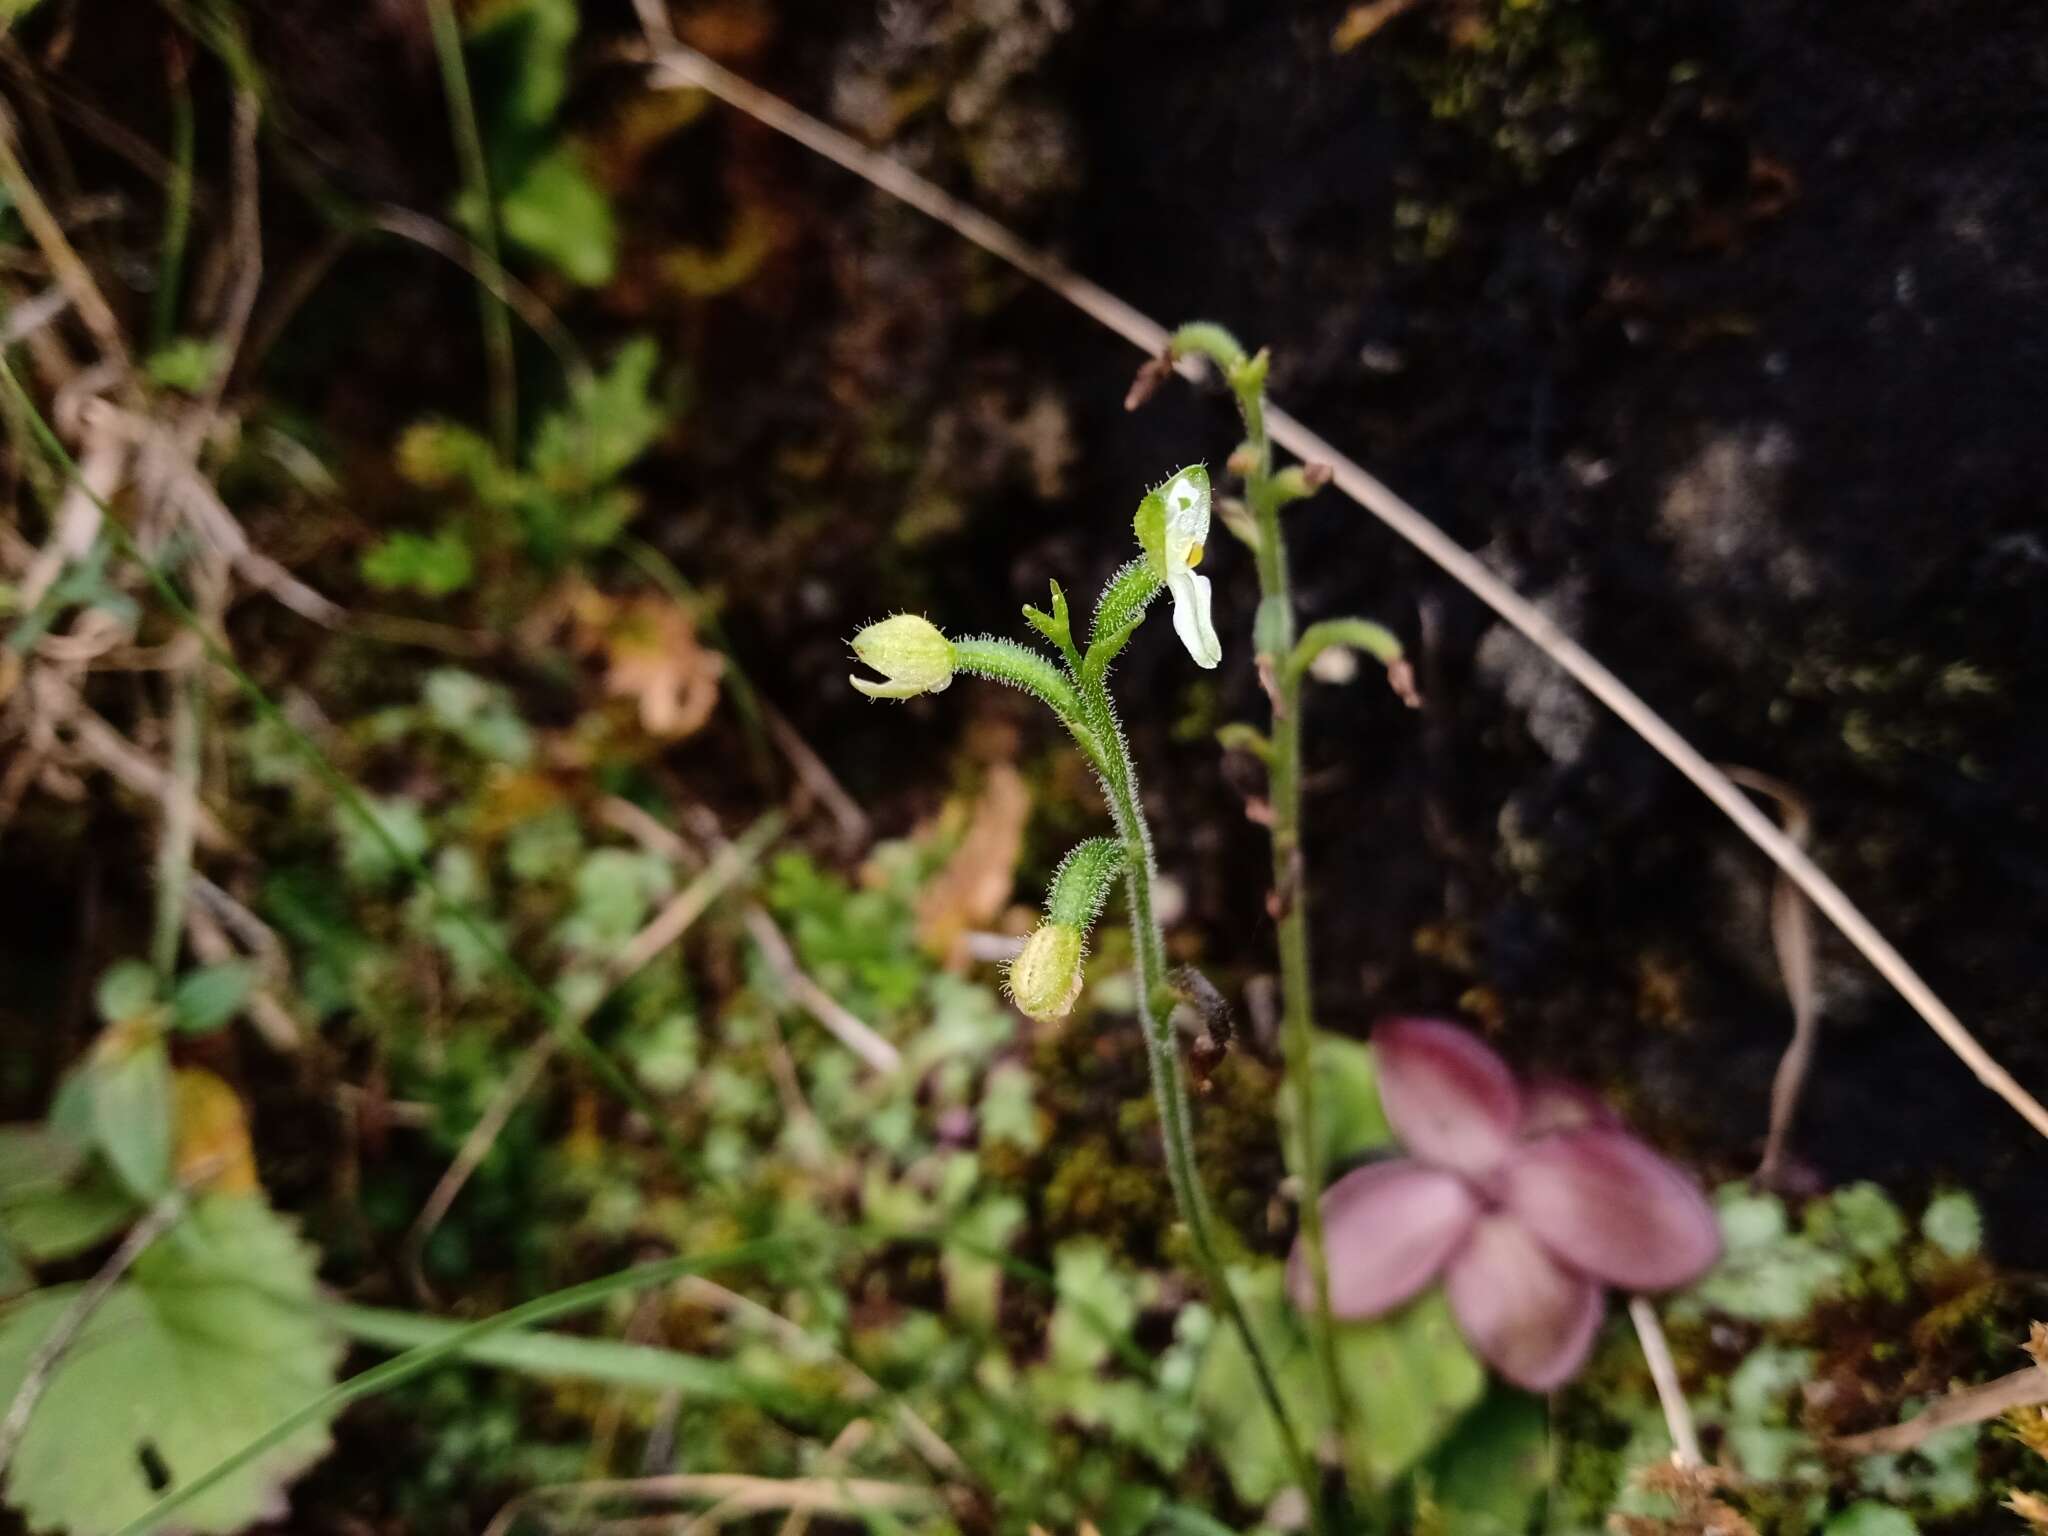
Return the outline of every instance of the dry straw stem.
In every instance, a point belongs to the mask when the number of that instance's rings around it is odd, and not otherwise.
[[[1697,1468],[1703,1463],[1699,1440],[1674,1359],[1653,1304],[1646,1297],[1634,1296],[1629,1300],[1628,1309],[1673,1442],[1672,1462],[1682,1468]]]
[[[1957,1390],[1935,1400],[1916,1416],[1893,1425],[1831,1441],[1830,1448],[1854,1456],[1902,1453],[1915,1448],[1944,1429],[1993,1419],[2019,1408],[2048,1403],[2048,1369],[2034,1365],[1983,1384]]]
[[[1304,461],[1332,465],[1335,485],[1456,580],[1558,664],[1687,778],[1792,879],[1978,1078],[2044,1136],[2048,1136],[2048,1110],[2002,1068],[1843,891],[1728,778],[1614,674],[1539,610],[1391,489],[1279,407],[1268,407],[1272,440]],[[676,40],[658,0],[635,0],[651,41],[653,78],[672,88],[700,88],[833,161],[1019,269],[1154,359],[1167,352],[1169,331],[1127,303],[1024,243],[1010,231],[884,155],[878,154]],[[1178,359],[1177,368],[1195,373],[1193,360]]]
[[[508,1502],[486,1529],[485,1536],[504,1536],[533,1505],[562,1501],[629,1500],[643,1502],[712,1502],[726,1518],[766,1511],[806,1511],[857,1518],[864,1512],[931,1515],[945,1513],[944,1500],[938,1492],[925,1487],[866,1479],[829,1477],[782,1480],[738,1474],[706,1474],[579,1482],[541,1489]],[[658,1521],[616,1522],[646,1529],[686,1528],[706,1517],[664,1516]]]

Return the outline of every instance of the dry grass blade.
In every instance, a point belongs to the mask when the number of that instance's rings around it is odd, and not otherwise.
[[[873,1480],[820,1477],[783,1480],[739,1474],[706,1473],[580,1482],[539,1489],[506,1504],[487,1527],[483,1536],[503,1536],[533,1506],[563,1500],[627,1500],[639,1502],[705,1502],[717,1504],[726,1518],[767,1511],[803,1511],[858,1517],[862,1511],[933,1514],[945,1512],[941,1494],[926,1487]],[[703,1516],[665,1516],[656,1521],[616,1522],[646,1529],[687,1527]]]
[[[1272,440],[1305,462],[1331,465],[1337,487],[1437,565],[1552,659],[1684,775],[1799,886],[1984,1084],[2047,1138],[2048,1109],[2002,1068],[1846,894],[1686,739],[1558,625],[1383,483],[1287,413],[1273,406],[1267,415]],[[1168,351],[1166,329],[1127,303],[1028,246],[1008,230],[894,161],[869,149],[676,40],[658,0],[637,0],[651,45],[654,77],[675,86],[702,89],[871,182],[1032,277],[1155,360]],[[1177,366],[1192,373],[1194,364],[1182,358]]]
[[[1831,1441],[1831,1447],[1845,1454],[1858,1456],[1901,1453],[1915,1448],[1944,1429],[1993,1419],[2019,1408],[2048,1403],[2048,1369],[2032,1366],[1983,1384],[1954,1391],[1936,1400],[1915,1416],[1900,1423]]]
[[[1682,1468],[1698,1468],[1703,1462],[1697,1433],[1672,1353],[1653,1304],[1643,1296],[1633,1296],[1628,1303],[1628,1311],[1656,1389],[1657,1394],[1673,1443],[1673,1461]]]
[[[1787,1144],[1805,1079],[1817,1047],[1820,1017],[1816,982],[1814,937],[1809,906],[1794,883],[1781,870],[1773,884],[1771,915],[1772,940],[1781,975],[1793,1012],[1793,1035],[1774,1075],[1765,1148],[1755,1177],[1764,1187],[1774,1187],[1782,1175]],[[1770,776],[1732,765],[1725,770],[1736,784],[1771,797],[1779,807],[1786,835],[1803,850],[1808,845],[1811,819],[1807,806],[1791,787]]]

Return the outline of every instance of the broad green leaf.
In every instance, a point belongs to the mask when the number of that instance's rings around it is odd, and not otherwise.
[[[52,1373],[17,1450],[4,1496],[37,1528],[64,1530],[72,1536],[106,1536],[155,1504],[150,1467],[166,1470],[174,1482],[203,1472],[332,1386],[341,1351],[336,1336],[317,1316],[313,1256],[258,1198],[213,1195],[197,1202],[183,1225],[156,1243],[96,1310]],[[283,1513],[282,1488],[326,1452],[329,1440],[324,1417],[193,1499],[180,1513],[182,1529],[223,1534]],[[37,1346],[77,1296],[76,1286],[35,1292],[0,1309],[0,1400],[12,1400]]]
[[[110,1239],[138,1215],[138,1205],[100,1164],[95,1163],[71,1184],[30,1185],[8,1194],[0,1194],[0,1235],[23,1259],[32,1264],[55,1262],[76,1256]]]
[[[1548,1420],[1542,1399],[1501,1386],[1464,1417],[1431,1459],[1424,1472],[1432,1501],[1446,1530],[1462,1536],[1520,1536],[1528,1530],[1553,1477]]]
[[[1322,1153],[1321,1172],[1326,1182],[1335,1168],[1365,1153],[1392,1145],[1392,1134],[1380,1102],[1376,1071],[1370,1046],[1336,1035],[1318,1034],[1313,1046],[1317,1131]],[[1283,1088],[1279,1107],[1286,1133],[1283,1142],[1291,1172],[1296,1171],[1295,1097],[1289,1088]]]
[[[169,1057],[161,1037],[126,1038],[116,1035],[97,1046],[87,1071],[96,1144],[119,1179],[139,1200],[152,1201],[169,1188],[172,1134]]]
[[[1337,1345],[1342,1382],[1353,1411],[1344,1454],[1356,1477],[1378,1487],[1405,1471],[1443,1440],[1460,1415],[1477,1403],[1486,1388],[1486,1372],[1459,1337],[1441,1292],[1433,1291],[1384,1319],[1337,1325]],[[1211,1423],[1213,1441],[1241,1500],[1261,1505],[1292,1482],[1292,1473],[1236,1331],[1219,1328],[1211,1340],[1196,1383],[1196,1399]],[[1239,1299],[1273,1369],[1283,1399],[1303,1435],[1314,1442],[1327,1435],[1329,1420],[1304,1320],[1284,1295],[1282,1266],[1269,1262],[1234,1271]]]
[[[87,1148],[79,1141],[46,1124],[0,1125],[0,1203],[27,1193],[59,1187],[81,1168]]]
[[[1352,1411],[1345,1448],[1348,1464],[1374,1486],[1383,1486],[1429,1452],[1486,1390],[1486,1372],[1459,1335],[1441,1290],[1433,1290],[1397,1312],[1375,1321],[1337,1325],[1339,1368]]]
[[[575,283],[592,288],[610,282],[616,267],[617,234],[611,206],[602,188],[591,178],[575,145],[563,143],[537,159],[501,201],[501,216],[506,237],[547,261]]]
[[[246,963],[228,962],[189,973],[178,981],[172,995],[172,1019],[175,1028],[185,1033],[204,1034],[220,1028],[237,1016],[245,1007],[255,983],[255,971]]]

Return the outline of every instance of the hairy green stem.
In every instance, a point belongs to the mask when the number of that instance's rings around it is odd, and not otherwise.
[[[1315,1514],[1315,1529],[1322,1530],[1319,1478],[1282,1399],[1272,1370],[1230,1283],[1216,1239],[1214,1223],[1200,1179],[1193,1141],[1192,1112],[1174,1033],[1164,942],[1155,916],[1152,883],[1156,873],[1150,829],[1138,797],[1135,771],[1108,691],[1098,675],[1082,682],[1078,701],[1085,733],[1075,731],[1101,778],[1125,852],[1124,875],[1134,944],[1139,962],[1139,999],[1145,1044],[1170,1183],[1210,1299],[1240,1337],[1267,1408],[1272,1415],[1295,1475]]]

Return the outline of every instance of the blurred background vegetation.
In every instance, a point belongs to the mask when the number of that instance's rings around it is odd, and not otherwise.
[[[1119,916],[1099,935],[1080,1012],[1054,1028],[1015,1015],[996,973],[1066,846],[1103,824],[1096,786],[1049,723],[989,689],[883,708],[846,688],[848,634],[894,609],[1006,632],[1052,574],[1087,592],[1130,556],[1130,508],[1173,465],[1227,457],[1237,430],[1222,393],[1174,386],[1127,414],[1132,355],[1015,272],[756,123],[650,74],[640,21],[624,0],[6,0],[0,284],[9,361],[0,718],[0,1298],[0,1386],[11,1400],[66,1301],[186,1178],[210,1191],[131,1271],[48,1381],[2,1493],[28,1527],[110,1533],[347,1372],[519,1302],[646,1260],[770,1242],[750,1266],[609,1297],[550,1341],[500,1339],[273,1445],[180,1516],[205,1529],[415,1530],[847,1525],[939,1531],[1298,1529],[1305,1509],[1176,1253]],[[1709,752],[1794,786],[1819,857],[2023,1081],[2048,1085],[2041,848],[2048,559],[2039,476],[2048,315],[2048,41],[2022,0],[1825,9],[1776,0],[889,0],[692,0],[671,10],[680,39],[902,160],[1167,322],[1207,315],[1273,348],[1273,392],[1508,575]],[[1825,928],[1813,956],[1825,1036],[1780,1187],[1750,1189],[1790,1012],[1770,933],[1771,869],[1657,759],[1490,614],[1347,504],[1326,495],[1290,514],[1303,616],[1370,611],[1403,636],[1426,704],[1415,714],[1370,676],[1313,690],[1306,775],[1333,1166],[1384,1144],[1364,1032],[1389,1010],[1461,1016],[1519,1063],[1587,1081],[1721,1193],[1730,1259],[1666,1319],[1712,1455],[1745,1476],[1733,1503],[1765,1532],[2019,1531],[1998,1501],[2045,1480],[2025,1426],[1976,1426],[1874,1456],[1836,1447],[1951,1386],[2011,1371],[2039,1297],[2041,1148]],[[1169,943],[1236,1002],[1246,1031],[1200,1101],[1200,1143],[1261,1332],[1301,1351],[1277,1278],[1295,1224],[1282,1152],[1258,776],[1215,732],[1261,715],[1249,560],[1215,541],[1221,671],[1196,675],[1156,624],[1117,674],[1170,889]],[[1582,1383],[1545,1402],[1492,1385],[1432,1304],[1346,1333],[1362,1428],[1331,1454],[1390,1500],[1357,1518],[1447,1533],[1740,1530],[1638,1479],[1669,1448],[1645,1367],[1617,1325]],[[36,438],[41,412],[125,531],[116,537]],[[274,708],[256,706],[198,635],[217,636]],[[661,1500],[584,1483],[660,1477]]]

